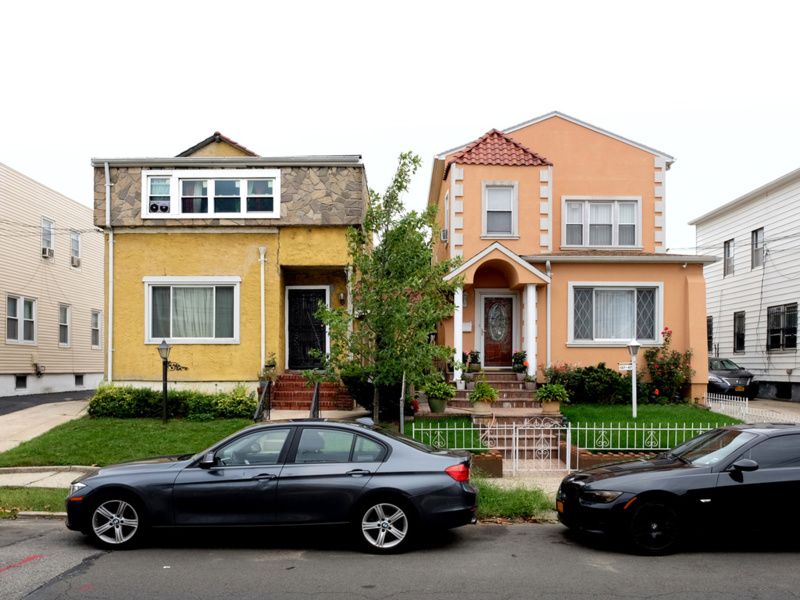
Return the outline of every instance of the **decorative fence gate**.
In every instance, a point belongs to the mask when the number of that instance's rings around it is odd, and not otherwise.
[[[794,422],[795,418],[781,414],[780,412],[768,409],[758,409],[753,407],[748,398],[723,395],[722,394],[706,393],[705,399],[705,403],[712,411],[730,416],[746,422],[757,423],[771,423]]]

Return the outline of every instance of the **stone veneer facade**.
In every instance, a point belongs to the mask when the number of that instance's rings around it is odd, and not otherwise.
[[[368,194],[364,169],[360,166],[344,166],[324,167],[293,166],[281,168],[281,219],[141,219],[142,167],[110,167],[111,191],[111,226],[116,227],[146,226],[161,227],[198,226],[298,226],[323,225],[359,225],[363,220]],[[94,177],[94,207],[95,225],[105,227],[105,179],[103,167],[96,167]]]

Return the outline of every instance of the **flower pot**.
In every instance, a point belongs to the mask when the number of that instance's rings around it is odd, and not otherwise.
[[[447,400],[443,399],[428,398],[428,402],[430,409],[432,413],[444,413],[447,406]]]
[[[555,414],[560,413],[560,401],[550,401],[548,402],[542,402],[542,412],[545,414]]]
[[[466,382],[462,380],[457,380],[456,382],[456,386],[457,390],[464,390],[465,388],[465,384]]]
[[[517,381],[524,381],[526,374],[524,371],[519,371],[521,372],[515,372],[516,377]]]
[[[491,413],[491,404],[487,402],[473,402],[472,405],[473,410],[480,413]]]
[[[526,381],[524,382],[525,386],[525,390],[535,390],[536,388],[536,382],[534,381]]]
[[[466,384],[466,389],[469,390],[470,390],[474,389],[475,385],[475,381],[473,380],[469,380],[465,382]]]

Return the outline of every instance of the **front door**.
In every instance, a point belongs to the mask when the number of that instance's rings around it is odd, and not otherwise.
[[[326,299],[326,293],[324,288],[315,288],[311,289],[289,289],[287,314],[288,324],[288,368],[293,370],[312,369],[321,367],[321,359],[311,356],[311,351],[316,350],[324,353],[326,349],[326,333],[324,325],[315,315],[320,302],[325,303]]]
[[[493,297],[489,296],[484,298],[483,331],[484,349],[484,366],[491,367],[507,367],[511,365],[513,328],[513,299],[509,297]]]

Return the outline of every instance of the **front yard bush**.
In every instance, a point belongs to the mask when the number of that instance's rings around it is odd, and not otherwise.
[[[247,391],[245,384],[239,384],[229,393],[210,394],[191,390],[168,391],[167,411],[169,418],[182,417],[196,421],[202,421],[217,418],[250,418],[254,414],[256,406],[255,394]],[[159,418],[162,414],[162,393],[148,388],[137,388],[126,386],[103,385],[98,388],[88,407],[88,414],[93,417],[132,418]]]

